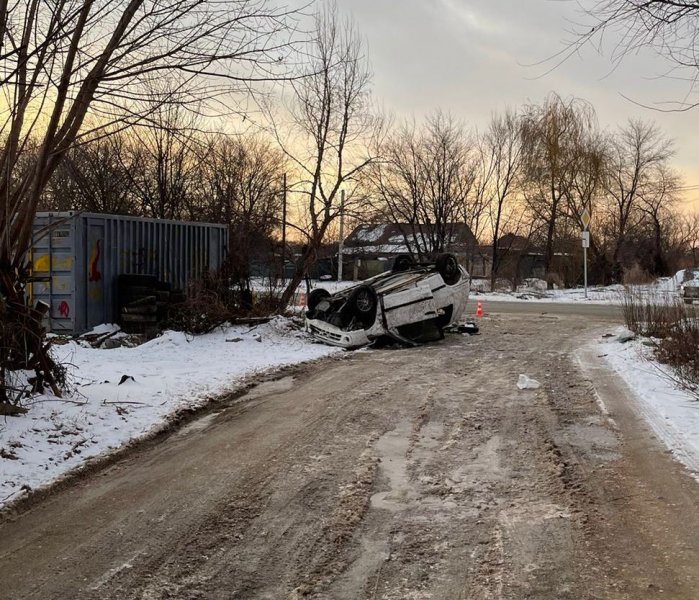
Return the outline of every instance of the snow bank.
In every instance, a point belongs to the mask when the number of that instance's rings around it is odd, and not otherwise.
[[[680,293],[684,271],[680,271],[676,276],[669,278],[661,278],[652,284],[625,286],[618,284],[606,286],[592,286],[588,287],[587,299],[583,288],[545,290],[541,280],[530,280],[537,283],[524,284],[518,287],[517,292],[505,292],[501,291],[480,293],[480,290],[471,290],[479,294],[480,299],[484,301],[525,301],[567,303],[585,302],[593,304],[621,304],[627,290],[639,296],[651,299],[655,302],[665,303],[674,301]],[[689,272],[697,274],[696,282],[699,286],[699,270]]]
[[[313,342],[280,316],[269,323],[255,327],[243,326],[229,327],[204,336],[191,337],[179,332],[170,331],[142,345],[132,348],[94,349],[84,342],[74,341],[54,349],[57,358],[71,365],[70,370],[75,392],[64,400],[42,395],[27,403],[28,414],[0,419],[0,506],[19,497],[26,486],[32,489],[45,485],[91,458],[118,448],[163,426],[172,415],[183,409],[201,406],[212,396],[233,388],[246,376],[265,370],[319,358],[339,350]],[[108,326],[101,326],[99,332],[114,331]]]
[[[654,432],[674,455],[679,460],[693,472],[695,478],[699,479],[699,401],[687,392],[678,389],[673,382],[670,370],[654,361],[651,348],[643,345],[641,340],[635,340],[622,344],[615,337],[602,342],[606,360],[623,379],[633,392],[638,402],[638,409]]]

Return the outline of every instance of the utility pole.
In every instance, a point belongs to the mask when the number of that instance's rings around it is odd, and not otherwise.
[[[342,282],[343,274],[343,256],[344,234],[344,221],[345,199],[345,192],[344,188],[341,192],[340,221],[339,228],[339,236],[338,257],[337,280]]]
[[[282,235],[281,270],[281,277],[283,283],[285,280],[285,268],[286,246],[286,232],[287,210],[287,176],[285,172],[283,175],[282,210]]]

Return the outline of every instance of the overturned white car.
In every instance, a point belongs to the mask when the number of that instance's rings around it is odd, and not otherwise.
[[[466,270],[458,264],[455,256],[451,254],[440,254],[435,262],[415,264],[410,256],[402,255],[395,260],[393,270],[379,275],[333,295],[321,288],[312,290],[308,295],[305,328],[316,338],[329,344],[349,348],[360,347],[380,338],[390,338],[405,343],[414,344],[441,339],[445,328],[457,322],[461,317],[468,301],[470,278]]]

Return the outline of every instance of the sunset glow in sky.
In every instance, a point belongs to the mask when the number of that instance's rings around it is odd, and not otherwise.
[[[352,16],[368,44],[377,101],[388,111],[400,117],[413,117],[417,119],[438,108],[453,113],[469,126],[483,128],[493,112],[531,102],[541,102],[549,92],[555,91],[564,97],[573,95],[590,101],[594,105],[601,128],[612,128],[633,116],[655,121],[667,135],[675,139],[677,154],[673,162],[686,178],[688,204],[699,203],[699,136],[695,133],[699,108],[685,112],[666,113],[639,106],[632,102],[654,106],[667,101],[692,100],[685,82],[664,76],[671,65],[650,50],[627,58],[616,68],[611,59],[612,35],[608,39],[602,55],[591,46],[551,71],[554,61],[544,62],[562,50],[574,24],[585,21],[577,2],[568,0],[337,0],[339,10]]]

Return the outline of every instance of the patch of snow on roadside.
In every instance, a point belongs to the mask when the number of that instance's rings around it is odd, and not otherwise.
[[[638,401],[637,408],[651,428],[678,460],[691,470],[699,481],[699,402],[690,394],[677,388],[672,380],[670,371],[665,367],[652,360],[652,350],[642,344],[641,340],[635,340],[622,344],[612,338],[600,343],[604,349],[606,360],[632,390]]]
[[[312,342],[286,319],[279,317],[266,324],[255,327],[243,326],[228,327],[204,336],[191,337],[179,332],[168,331],[141,346],[116,348],[109,350],[90,348],[73,341],[53,349],[58,359],[69,364],[75,392],[64,400],[41,395],[24,405],[30,410],[24,415],[0,418],[0,507],[22,495],[24,486],[34,489],[47,484],[91,458],[118,448],[161,427],[178,411],[203,405],[211,397],[234,387],[246,376],[272,368],[295,364],[329,355],[340,350]],[[133,377],[120,383],[123,376]]]

